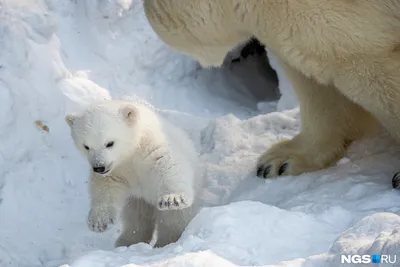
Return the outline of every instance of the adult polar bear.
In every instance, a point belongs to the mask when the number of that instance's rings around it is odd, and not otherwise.
[[[242,0],[144,0],[144,6],[146,15],[154,30],[166,44],[198,60],[203,67],[221,66],[225,56],[233,48],[254,36],[269,48],[275,54],[293,85],[299,102],[301,115],[301,132],[291,140],[283,141],[274,145],[258,159],[257,175],[266,178],[282,175],[296,175],[325,168],[333,164],[344,155],[349,145],[354,141],[376,130],[379,122],[400,142],[400,0],[377,1],[373,0]]]

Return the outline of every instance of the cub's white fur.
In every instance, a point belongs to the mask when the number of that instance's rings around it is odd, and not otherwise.
[[[157,226],[157,241],[156,246],[163,246],[177,240],[186,226],[199,209],[198,200],[202,187],[202,175],[199,175],[197,167],[197,154],[192,142],[184,133],[160,116],[152,109],[142,104],[128,101],[107,101],[90,105],[79,115],[67,115],[66,120],[70,128],[72,137],[77,147],[86,157],[91,166],[90,185],[91,207],[88,218],[89,229],[98,232],[106,231],[121,215],[123,227],[122,233],[116,242],[115,246],[127,246],[140,242],[150,243],[154,230]]]

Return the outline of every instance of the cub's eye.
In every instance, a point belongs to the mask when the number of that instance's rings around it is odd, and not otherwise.
[[[84,148],[87,150],[89,150],[89,147],[86,145],[84,145]]]
[[[110,148],[114,145],[114,141],[112,141],[106,144],[107,149],[108,148]]]

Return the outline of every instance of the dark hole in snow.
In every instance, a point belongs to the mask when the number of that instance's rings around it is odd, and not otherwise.
[[[248,106],[257,110],[257,104],[260,102],[269,102],[274,103],[278,100],[280,96],[278,79],[276,71],[272,68],[269,62],[267,52],[262,44],[257,39],[253,38],[246,43],[238,47],[227,55],[221,71],[222,71],[226,81],[231,84],[232,91],[230,92],[239,96],[235,98],[242,103],[239,104]]]

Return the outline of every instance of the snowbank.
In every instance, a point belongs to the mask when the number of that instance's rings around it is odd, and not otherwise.
[[[400,208],[400,194],[391,189],[390,179],[397,167],[399,149],[385,136],[357,144],[351,149],[348,159],[337,166],[323,171],[292,177],[266,181],[256,178],[253,172],[254,163],[260,153],[278,140],[295,135],[299,129],[298,109],[286,110],[296,106],[290,87],[283,74],[274,63],[280,79],[281,100],[260,113],[257,109],[258,100],[249,89],[249,81],[257,80],[252,89],[269,101],[275,97],[274,88],[264,88],[265,81],[254,79],[256,67],[250,69],[251,62],[218,70],[202,70],[193,60],[171,50],[159,41],[147,23],[139,0],[28,0],[3,0],[0,4],[0,101],[0,266],[59,266],[67,263],[70,267],[115,266],[219,266],[339,266],[339,256],[344,253],[374,253],[399,254]],[[114,249],[113,244],[118,232],[117,228],[103,234],[95,234],[88,230],[85,221],[88,210],[87,179],[88,171],[85,161],[75,149],[64,121],[65,114],[95,100],[129,98],[148,102],[189,133],[198,147],[207,175],[207,206],[191,223],[179,241],[164,248],[154,249],[144,244]],[[247,73],[240,77],[236,74]]]
[[[307,215],[301,212],[289,212],[255,202],[243,202],[203,210],[190,225],[181,241],[174,245],[164,249],[152,249],[146,245],[140,244],[126,248],[119,248],[112,252],[104,252],[96,251],[75,261],[70,267],[111,267],[160,266],[189,267],[212,266],[219,267],[254,266],[349,266],[345,263],[341,265],[341,255],[368,254],[381,254],[392,255],[391,260],[400,250],[400,231],[392,230],[400,225],[400,217],[391,213],[385,213],[375,214],[365,218],[339,236],[332,245],[331,240],[340,233],[341,227],[329,222],[333,216],[348,216],[346,212],[334,210],[332,216],[327,214],[316,216]],[[214,218],[212,222],[205,224],[210,218]],[[315,236],[316,232],[325,234]],[[384,264],[380,266],[390,266]]]

